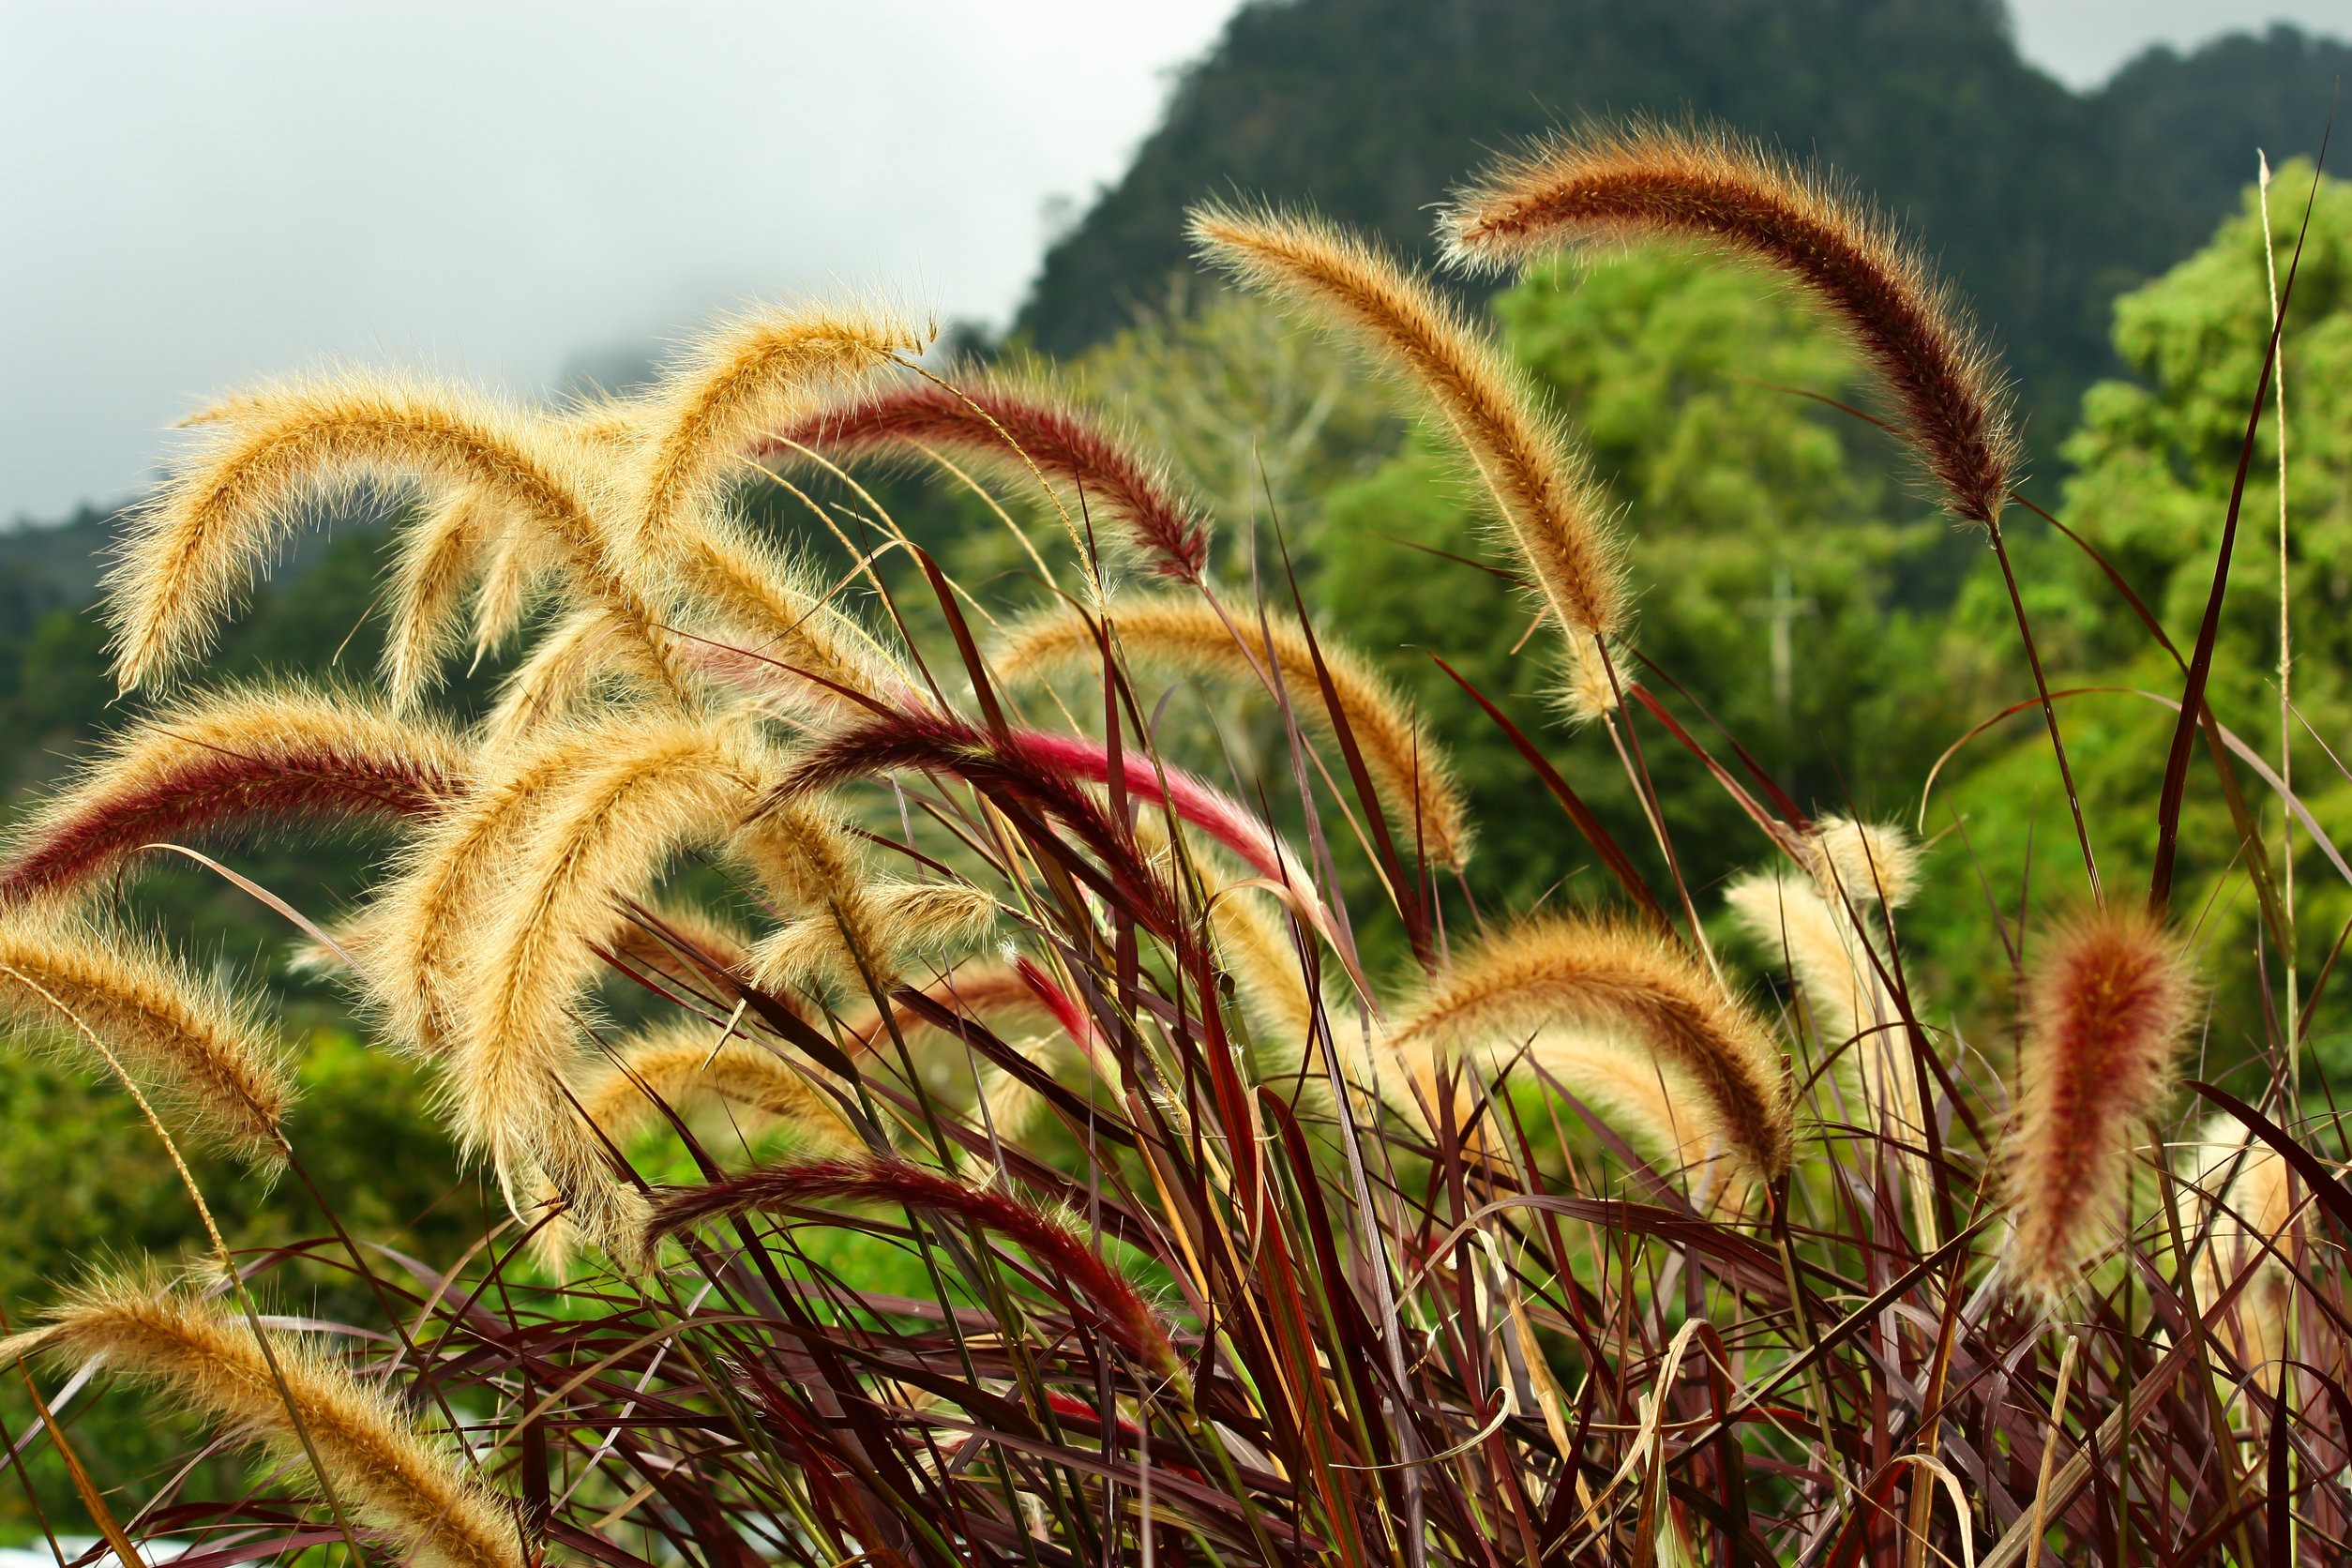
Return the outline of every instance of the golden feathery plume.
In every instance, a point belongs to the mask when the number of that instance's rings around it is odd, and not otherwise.
[[[867,965],[887,985],[906,953],[955,940],[994,905],[976,890],[953,884],[869,884],[841,829],[806,807],[758,812],[777,771],[746,729],[678,717],[626,716],[574,728],[558,743],[565,764],[537,788],[524,825],[511,834],[463,931],[472,954],[448,989],[454,1047],[448,1070],[460,1134],[468,1146],[489,1157],[513,1193],[524,1174],[550,1182],[589,1233],[609,1238],[630,1200],[607,1180],[604,1154],[573,1114],[565,1091],[580,1060],[575,1018],[625,900],[641,898],[673,854],[695,844],[712,845],[767,882],[790,913],[789,932],[821,920],[840,947],[841,911],[853,911]],[[766,955],[761,943],[747,955],[756,971]]]
[[[504,531],[489,547],[474,598],[473,656],[477,664],[502,647],[521,625],[532,603],[534,585],[542,574],[544,563],[520,529]]]
[[[620,899],[642,897],[671,856],[688,844],[725,839],[758,798],[765,779],[740,732],[687,719],[645,718],[590,726],[568,737],[569,766],[547,783],[464,939],[470,953],[450,990],[454,1044],[448,1075],[457,1129],[468,1149],[488,1158],[512,1194],[519,1172],[540,1173],[575,1205],[589,1201],[606,1183],[601,1149],[577,1134],[579,1119],[565,1092],[579,1063],[576,1016],[581,996],[603,963],[597,949],[614,927]]]
[[[441,660],[458,645],[464,598],[482,561],[501,541],[500,520],[478,492],[462,490],[441,502],[425,519],[403,533],[394,565],[386,603],[388,626],[380,662],[388,690],[402,705],[415,701],[433,684]]]
[[[2079,1280],[2082,1262],[2104,1238],[2123,1200],[2133,1149],[2171,1088],[2176,1062],[2196,1011],[2197,992],[2186,956],[2176,938],[2143,909],[2112,906],[2085,915],[2049,936],[2026,977],[2014,1116],[2003,1150],[2005,1191],[2015,1222],[2005,1254],[2006,1272],[2015,1288],[2047,1302],[2058,1301]]]
[[[1785,958],[1801,987],[1824,1045],[1837,1049],[1853,1041],[1865,1058],[1899,1040],[1904,1028],[1898,1009],[1852,922],[1805,882],[1768,872],[1744,877],[1726,890],[1726,903],[1745,928],[1772,957]],[[1883,1077],[1864,1067],[1865,1085]],[[1907,1077],[1908,1048],[1898,1048]],[[1883,1096],[1872,1095],[1874,1108],[1889,1104]]]
[[[1926,1127],[1908,1025],[1857,919],[1861,898],[1850,905],[1796,878],[1767,872],[1743,878],[1727,888],[1725,901],[1735,916],[1768,952],[1786,960],[1799,984],[1822,1044],[1835,1051],[1850,1047],[1864,1103],[1874,1123],[1898,1142],[1922,1235],[1929,1235],[1933,1177],[1923,1151]],[[1836,875],[1850,878],[1850,867]]]
[[[1433,866],[1454,867],[1467,863],[1473,835],[1468,810],[1442,746],[1420,726],[1394,688],[1349,647],[1331,639],[1316,639],[1338,707],[1406,846],[1417,845]],[[1119,648],[1130,660],[1175,673],[1271,680],[1277,671],[1284,692],[1301,717],[1329,735],[1334,729],[1305,633],[1289,614],[1269,611],[1266,638],[1255,619],[1229,624],[1214,606],[1196,596],[1129,596],[1109,607]],[[1099,673],[1100,649],[1090,619],[1073,607],[1055,605],[1010,626],[991,665],[1008,683],[1078,671]]]
[[[749,955],[754,983],[783,994],[832,985],[857,995],[867,989],[858,960],[883,988],[896,985],[901,966],[923,951],[947,957],[980,946],[990,933],[999,911],[996,900],[981,888],[956,882],[918,882],[884,878],[862,883],[846,872],[824,901],[806,901],[807,912],[788,921],[754,944]],[[738,840],[738,853],[758,867],[773,866],[789,857]],[[804,885],[809,872],[794,871],[788,886]],[[805,848],[788,858],[809,859]]]
[[[1275,1035],[1295,1061],[1313,1034],[1316,1007],[1304,969],[1304,958],[1286,924],[1275,914],[1270,895],[1259,897],[1260,890],[1230,887],[1214,896],[1210,916],[1219,964],[1235,982],[1235,991],[1256,1029]]]
[[[769,307],[744,316],[698,342],[656,387],[628,406],[636,424],[633,518],[638,545],[668,559],[673,546],[715,506],[741,462],[764,434],[892,363],[924,350],[929,336],[869,309],[829,304],[795,308]]]
[[[205,647],[217,621],[306,503],[365,480],[420,480],[435,495],[467,494],[540,537],[584,596],[607,609],[661,664],[659,618],[626,556],[612,547],[599,476],[578,460],[578,444],[480,393],[352,374],[291,384],[249,399],[215,426],[136,520],[109,576],[117,679],[127,690],[160,676]]]
[[[1567,696],[1579,716],[1591,717],[1613,704],[1595,642],[1623,635],[1629,615],[1622,582],[1622,549],[1588,466],[1525,373],[1425,281],[1365,242],[1315,217],[1239,210],[1213,204],[1194,209],[1187,227],[1198,250],[1239,281],[1303,310],[1366,348],[1402,382],[1426,399],[1474,465],[1569,642],[1573,664]]]
[[[534,580],[548,565],[546,549],[528,527],[514,527],[489,491],[462,490],[445,498],[403,535],[393,571],[383,666],[388,686],[400,701],[411,701],[431,685],[441,661],[462,641],[459,627],[468,589],[475,594],[474,641],[477,660],[501,644],[521,620]],[[581,404],[541,428],[557,445],[569,441],[578,465],[595,471],[612,467],[634,439],[640,413],[625,400],[602,399]]]
[[[1557,138],[1494,168],[1477,185],[1457,193],[1439,227],[1452,259],[1484,266],[1520,264],[1580,240],[1661,233],[1699,239],[1787,272],[1816,295],[1864,352],[1892,393],[1903,429],[1960,516],[1989,526],[2000,514],[2018,453],[2001,375],[1963,309],[1888,221],[1836,183],[1727,131],[1641,124]]]
[[[547,723],[568,715],[611,680],[660,690],[667,683],[664,667],[625,623],[603,606],[592,604],[575,610],[539,639],[529,655],[502,683],[499,699],[480,724],[486,748],[494,751],[515,744]]]
[[[506,1501],[460,1470],[452,1442],[423,1431],[389,1390],[354,1375],[313,1339],[272,1332],[266,1357],[245,1316],[148,1279],[100,1276],[45,1314],[46,1324],[0,1342],[0,1366],[42,1352],[85,1368],[102,1360],[110,1370],[158,1385],[246,1441],[265,1444],[284,1463],[313,1454],[338,1497],[350,1500],[365,1522],[398,1544],[400,1560],[442,1568],[525,1568],[519,1521]]]
[[[2299,1191],[2284,1160],[2269,1145],[2252,1138],[2233,1116],[2222,1111],[2209,1120],[2192,1153],[2190,1203],[2181,1217],[2185,1234],[2193,1240],[2201,1230],[2207,1237],[2195,1269],[2196,1305],[2207,1314],[2242,1275],[2252,1274],[2232,1303],[2213,1323],[2213,1331],[2240,1367],[2252,1373],[2284,1355],[2301,1227],[2299,1212],[2310,1196]]]
[[[1601,921],[1547,916],[1529,919],[1493,935],[1459,955],[1401,1018],[1390,1047],[1418,1073],[1446,1054],[1495,1042],[1513,1045],[1549,1027],[1588,1030],[1634,1043],[1688,1078],[1719,1132],[1726,1153],[1753,1174],[1769,1182],[1787,1169],[1793,1147],[1793,1103],[1786,1060],[1763,1024],[1687,954],[1649,930]]]
[[[70,1051],[84,1048],[86,1028],[141,1088],[249,1159],[268,1163],[282,1154],[278,1123],[295,1096],[279,1039],[252,1002],[194,973],[153,942],[85,918],[53,912],[20,912],[0,920],[0,1012],[15,1026]]]
[[[1706,1182],[1725,1147],[1723,1126],[1688,1076],[1646,1047],[1613,1033],[1583,1029],[1547,1029],[1537,1032],[1528,1043],[1527,1058],[1538,1068],[1608,1120],[1610,1126],[1637,1147],[1663,1160],[1667,1168],[1692,1171]],[[1487,1059],[1493,1067],[1506,1066],[1518,1046],[1493,1047]]]
[[[795,711],[839,714],[862,711],[857,696],[903,703],[913,699],[917,683],[858,620],[834,605],[791,563],[741,529],[715,524],[698,530],[683,550],[679,585],[716,613],[724,631],[698,653],[738,684],[780,696]]]
[[[7,863],[0,867],[0,904],[70,894],[119,871],[139,852],[161,841],[259,822],[316,824],[339,820],[429,818],[465,791],[473,764],[467,743],[443,723],[400,718],[365,698],[292,684],[217,691],[142,720],[124,731],[11,835]]]
[[[447,1049],[454,982],[462,956],[479,936],[484,906],[545,805],[564,780],[610,753],[633,731],[659,722],[622,709],[607,716],[603,725],[554,725],[520,745],[485,751],[498,765],[486,767],[466,797],[440,817],[401,856],[392,876],[366,911],[364,947],[354,953],[391,1035],[430,1057]]]
[[[688,1018],[659,1025],[616,1048],[611,1063],[589,1078],[578,1094],[586,1115],[616,1144],[623,1144],[645,1129],[664,1123],[662,1105],[684,1114],[699,1101],[715,1098],[734,1102],[784,1123],[805,1140],[850,1148],[857,1144],[834,1104],[789,1063],[770,1049],[736,1037],[716,1043],[710,1024]]]

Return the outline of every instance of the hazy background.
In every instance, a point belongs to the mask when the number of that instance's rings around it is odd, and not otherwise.
[[[207,392],[326,355],[419,362],[533,390],[626,362],[714,311],[753,295],[880,286],[941,316],[1003,324],[1019,301],[1049,234],[1118,173],[1162,108],[1170,73],[1212,44],[1233,0],[931,0],[611,3],[35,4],[6,0],[0,16],[0,524],[116,500],[142,485],[164,442],[158,430]],[[2152,42],[2182,45],[2276,20],[2352,35],[2352,0],[2021,0],[2013,7],[2024,53],[2068,83],[2087,86]]]

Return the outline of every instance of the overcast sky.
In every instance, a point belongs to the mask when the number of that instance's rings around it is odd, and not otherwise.
[[[1018,302],[1048,235],[1053,204],[1079,204],[1120,172],[1163,103],[1170,71],[1208,49],[1235,0],[336,0],[333,4],[215,0],[0,0],[0,519],[55,517],[135,491],[164,445],[158,429],[207,394],[249,378],[333,356],[423,365],[533,390],[633,352],[745,298],[880,283],[919,309],[1002,324]],[[2184,44],[2278,17],[2352,36],[2352,0],[2018,0],[2018,36],[2028,55],[2071,83],[2091,83],[2152,40]]]

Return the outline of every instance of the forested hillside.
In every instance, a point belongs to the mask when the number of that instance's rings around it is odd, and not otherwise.
[[[1911,223],[1996,330],[2024,387],[2036,450],[2047,464],[2086,385],[2117,369],[2107,340],[2110,301],[2187,254],[2232,206],[2260,144],[2274,160],[2315,149],[2352,49],[2285,29],[2218,41],[2187,57],[2154,51],[2091,95],[2075,95],[2020,59],[1997,0],[1252,0],[1215,50],[1183,80],[1164,120],[1124,176],[1050,252],[1018,327],[1048,353],[1068,354],[1113,332],[1185,262],[1180,215],[1203,194],[1234,192],[1313,203],[1332,216],[1377,229],[1413,254],[1426,254],[1431,204],[1500,145],[1585,116],[1636,112],[1710,116],[1832,163]]]

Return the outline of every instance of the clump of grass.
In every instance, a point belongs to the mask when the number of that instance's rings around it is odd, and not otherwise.
[[[2157,1561],[2319,1560],[2352,1530],[2342,1185],[2280,1078],[2200,1134],[2183,1176],[2157,1160],[2200,987],[2180,936],[2114,904],[2025,941],[2013,1096],[2005,1018],[1929,1018],[1901,938],[1914,895],[1961,872],[1896,832],[1715,777],[1772,863],[1720,890],[1686,882],[1631,725],[1649,714],[1711,764],[1692,721],[1618,662],[1636,594],[1617,524],[1558,420],[1488,336],[1409,266],[1320,219],[1209,207],[1193,237],[1226,270],[1353,339],[1414,392],[1473,464],[1573,656],[1574,707],[1615,742],[1509,733],[1611,871],[1526,908],[1482,902],[1460,872],[1479,825],[1433,734],[1347,639],[1210,579],[1210,513],[1049,386],[913,369],[918,333],[865,310],[768,311],[716,328],[641,398],[536,409],[403,377],[341,372],[222,401],[132,536],[111,589],[121,678],[143,687],[183,671],[303,505],[355,481],[413,486],[423,503],[395,532],[384,690],[237,689],[143,716],[19,830],[0,882],[0,1010],[269,1165],[308,1179],[279,1042],[250,1005],[97,909],[109,882],[162,837],[384,818],[402,830],[382,874],[312,956],[352,970],[376,1039],[432,1063],[451,1135],[505,1190],[509,1210],[461,1257],[414,1259],[350,1233],[234,1260],[244,1304],[289,1259],[348,1269],[384,1318],[292,1334],[143,1277],[103,1275],[0,1352],[108,1365],[212,1412],[279,1461],[244,1495],[195,1496],[194,1469],[147,1481],[134,1533],[200,1537],[208,1560],[283,1559],[339,1541],[445,1563],[1184,1563],[1510,1564],[2102,1560],[2120,1539]],[[1815,289],[1869,348],[1957,511],[1992,525],[2012,457],[1998,378],[1947,294],[1859,203],[1726,137],[1633,129],[1549,145],[1471,190],[1447,222],[1459,258],[1511,262],[1573,238],[1666,228],[1774,263]],[[1063,510],[1090,594],[1006,617],[927,560],[912,603],[876,565],[755,530],[731,486],[752,462],[846,464],[914,454]],[[1135,692],[1140,669],[1254,686],[1296,750],[1254,778],[1190,749]],[[1656,890],[1545,752],[1578,746],[1622,766],[1674,883]],[[528,636],[491,711],[469,721],[431,712],[437,671],[469,639],[478,652]],[[1786,1012],[1714,950],[1719,912],[1794,978]],[[1147,596],[1105,580],[1106,538],[1164,580]],[[898,550],[907,537],[867,492],[859,514]]]

